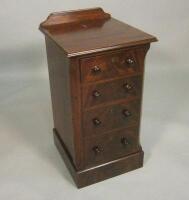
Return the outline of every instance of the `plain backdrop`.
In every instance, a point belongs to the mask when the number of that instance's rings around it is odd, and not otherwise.
[[[103,200],[124,199],[133,200],[137,199],[170,200],[189,200],[189,194],[189,85],[189,0],[106,0],[31,0],[0,0],[0,7],[0,200],[61,200],[78,199]],[[141,128],[141,141],[145,154],[144,167],[138,170],[77,190],[64,164],[53,143],[52,131],[53,123],[44,37],[38,30],[39,23],[45,19],[50,12],[88,8],[101,7],[116,18],[156,36],[160,41],[152,44],[146,60],[142,123]]]

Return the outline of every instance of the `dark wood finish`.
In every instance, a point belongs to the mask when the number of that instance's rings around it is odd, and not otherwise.
[[[139,46],[138,48],[134,48],[115,52],[111,53],[107,53],[103,55],[90,57],[89,58],[81,59],[81,76],[82,82],[91,82],[109,79],[118,77],[123,76],[129,76],[138,74],[143,72],[143,68],[140,62],[144,60],[144,53],[143,53],[146,48],[146,46]]]
[[[84,85],[82,88],[83,98],[83,106],[84,110],[90,109],[92,107],[96,107],[99,105],[110,103],[121,100],[128,101],[136,99],[141,97],[142,85],[142,77],[140,76],[135,76],[133,77],[127,77],[120,79],[112,81],[109,81],[97,84]]]
[[[100,8],[94,8],[92,9],[53,13],[39,26],[40,30],[45,34],[52,101],[54,124],[54,139],[55,143],[74,179],[79,188],[138,168],[143,165],[143,152],[140,144],[139,137],[144,67],[144,62],[146,54],[150,46],[150,42],[157,41],[155,37],[112,18]]]
[[[137,125],[139,124],[140,102],[140,100],[134,100],[130,102],[116,104],[97,108],[87,111],[84,113],[83,122],[83,131],[85,135],[89,137],[93,135],[97,135],[105,133],[112,130],[120,128],[124,128]],[[94,119],[96,119],[101,122],[99,124],[95,123]],[[131,115],[126,115],[127,111]]]
[[[75,19],[78,17],[78,12],[68,12],[64,13],[64,20],[61,13],[55,13],[50,15],[45,22],[40,25],[40,30],[54,40],[64,51],[67,55],[69,57],[102,51],[126,47],[134,46],[142,44],[146,44],[151,42],[158,41],[155,37],[128,25],[113,18],[110,18],[110,16],[102,11],[103,10],[98,8],[93,10],[95,10],[96,16],[100,15],[104,15],[104,17],[95,17],[93,13],[91,13],[91,9],[82,11],[80,10],[80,15],[79,20]],[[58,21],[54,27],[55,22],[53,22],[53,26],[51,21]],[[73,18],[75,18],[74,21],[77,21],[77,23],[73,23]],[[65,21],[67,25],[65,27]],[[81,14],[83,12],[86,14]],[[45,25],[48,24],[48,27]]]
[[[69,62],[65,55],[65,54],[62,53],[61,49],[56,47],[56,45],[53,41],[46,37],[46,44],[48,63],[49,69],[49,73],[51,92],[53,111],[54,125],[59,133],[65,144],[71,156],[74,157],[74,143],[72,135],[73,135],[73,131],[72,120],[71,115],[72,113],[70,89],[69,79],[70,77],[69,70],[70,70],[68,62]],[[66,132],[68,132],[71,134],[66,134]],[[67,113],[71,113],[68,116]],[[60,105],[62,106],[57,106]]]
[[[129,128],[116,131],[111,132],[111,134],[106,134],[88,139],[88,137],[85,141],[85,165],[88,166],[92,166],[113,160],[139,151],[140,149],[139,141],[138,136],[138,127],[133,127]]]
[[[75,25],[82,22],[94,20],[105,20],[110,18],[110,16],[109,14],[104,12],[101,8],[91,8],[93,9],[79,10],[75,11],[59,12],[51,13],[47,19],[43,22],[42,22],[40,26],[44,28],[53,28],[51,27],[57,28],[55,27],[62,25],[63,27],[70,28],[67,26],[74,25]]]
[[[74,163],[78,169],[82,168],[82,159],[83,161],[82,155],[83,149],[82,151],[83,143],[82,145],[81,126],[81,120],[77,120],[81,118],[81,111],[80,84],[79,62],[77,58],[70,60],[66,57],[64,53],[50,38],[46,37],[47,59],[48,57],[49,74],[51,90],[51,94],[53,110],[54,124],[62,139]],[[77,144],[74,142],[77,141]]]
[[[130,171],[133,170],[137,169],[143,166],[143,158],[144,154],[142,150],[124,157],[118,158],[109,162],[104,163],[106,164],[99,165],[82,170],[77,170],[74,165],[71,159],[70,158],[68,153],[63,142],[59,136],[56,130],[54,128],[54,138],[55,144],[62,157],[76,184],[78,188],[81,188],[104,180]]]

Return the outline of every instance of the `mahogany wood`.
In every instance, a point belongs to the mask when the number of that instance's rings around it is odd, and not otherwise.
[[[111,103],[115,102],[117,100],[121,100],[128,101],[133,100],[140,97],[141,96],[142,86],[142,77],[140,76],[134,76],[132,77],[127,77],[120,79],[112,81],[103,82],[103,83],[94,84],[86,85],[82,86],[82,92],[83,96],[82,100],[83,104],[83,109],[86,110],[91,108],[96,107],[99,105]]]
[[[119,77],[127,76],[136,75],[143,72],[143,66],[144,56],[145,56],[144,52],[148,47],[148,45],[144,46],[140,46],[137,48],[132,48],[128,50],[122,49],[124,50],[115,51],[112,53],[108,53],[101,55],[91,57],[87,58],[81,60],[81,76],[82,82],[91,82],[114,78]],[[95,67],[99,67],[99,70],[95,71],[94,72]],[[128,60],[132,60],[133,63],[129,63]]]
[[[98,135],[115,129],[128,127],[138,125],[139,121],[140,104],[140,100],[134,100],[130,102],[128,102],[105,106],[98,108],[93,109],[84,113],[83,120],[83,132],[85,136]],[[130,116],[126,116],[124,112],[126,109],[129,113],[130,111]],[[96,124],[94,123],[94,119],[98,119],[100,122],[100,124]]]
[[[130,127],[132,128],[123,129],[119,130],[96,137],[89,138],[85,139],[85,165],[88,166],[93,166],[97,164],[101,164],[105,162],[111,161],[113,160],[139,151],[140,149],[139,141],[138,136],[138,127]],[[94,151],[96,146],[99,150],[99,152]]]
[[[103,8],[91,8],[93,9],[79,10],[75,11],[59,12],[51,13],[47,19],[43,23],[42,21],[41,26],[47,28],[51,28],[53,25],[55,29],[56,27],[57,26],[62,25],[67,28],[66,24],[70,26],[71,24],[75,25],[82,22],[94,20],[105,20],[110,18],[110,14],[106,13],[101,9]]]
[[[54,40],[54,42],[58,44],[66,54],[69,57],[102,51],[103,50],[109,50],[145,44],[156,41],[158,40],[155,37],[128,25],[113,18],[108,15],[101,9],[97,8],[92,11],[99,14],[97,15],[104,15],[104,17],[95,17],[93,13],[91,13],[91,9],[82,11],[80,10],[79,12],[84,14],[80,14],[79,20],[77,20],[78,12],[68,12],[64,13],[64,21],[62,18],[62,13],[55,13],[50,15],[45,22],[40,25],[40,30]],[[48,21],[55,21],[58,17],[57,26],[51,25],[52,23]],[[73,24],[73,17],[78,22]],[[65,27],[65,20],[67,25]],[[49,26],[45,26],[46,23]],[[63,21],[61,24],[61,19]]]
[[[103,180],[138,168],[143,165],[143,153],[139,138],[144,67],[145,57],[151,42],[158,41],[155,37],[112,18],[100,8],[54,13],[50,14],[46,21],[41,23],[39,28],[45,35],[52,101],[54,124],[54,140],[56,145],[73,177],[77,186],[80,188]]]
[[[92,167],[82,170],[76,170],[75,166],[71,160],[63,142],[59,136],[55,128],[54,131],[54,140],[55,144],[63,159],[75,182],[77,187],[80,188],[90,185],[121,174],[134,170],[143,166],[143,158],[144,154],[142,150],[139,151],[130,155],[115,159],[109,162]]]

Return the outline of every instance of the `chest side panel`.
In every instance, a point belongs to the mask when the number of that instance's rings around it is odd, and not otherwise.
[[[70,84],[70,74],[69,61],[65,55],[59,47],[51,40],[47,37],[46,38],[46,44],[48,64],[49,74],[51,93],[52,105],[53,109],[54,127],[58,133],[64,144],[73,162],[75,162],[74,145],[73,134],[74,136],[73,130],[72,115],[71,94],[70,89],[71,91]]]

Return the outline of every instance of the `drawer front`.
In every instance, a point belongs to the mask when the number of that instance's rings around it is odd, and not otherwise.
[[[129,103],[122,103],[114,105],[107,106],[105,107],[101,107],[87,111],[84,113],[83,120],[83,129],[85,136],[98,135],[105,132],[110,131],[114,129],[121,128],[125,128],[131,126],[136,125],[139,123],[140,113],[140,100],[135,100]]]
[[[98,164],[112,160],[138,151],[140,147],[139,142],[138,132],[138,128],[134,127],[126,129],[120,131],[112,132],[110,136],[106,134],[100,137],[90,139],[85,141],[85,161],[87,166]]]
[[[94,84],[83,86],[83,108],[87,108],[101,104],[110,102],[123,99],[129,100],[134,99],[141,96],[142,86],[142,77],[140,76],[136,76],[134,77],[126,78],[114,81],[96,84]]]
[[[138,49],[128,50],[124,50],[117,53],[108,54],[96,56],[88,58],[85,58],[81,59],[81,76],[82,82],[91,82],[103,80],[117,77],[122,76],[133,75],[138,74],[138,73],[143,71],[142,67],[143,65],[142,63],[143,59],[143,53],[142,47]]]

